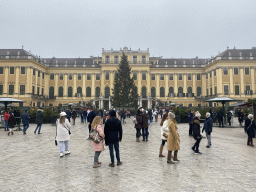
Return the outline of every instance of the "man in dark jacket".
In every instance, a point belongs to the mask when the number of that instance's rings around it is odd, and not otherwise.
[[[117,163],[117,165],[121,165],[123,163],[120,161],[119,146],[119,142],[121,142],[122,138],[122,126],[120,120],[116,118],[116,113],[113,109],[110,113],[110,118],[106,121],[104,129],[105,139],[105,144],[109,146],[109,147],[111,162],[109,165],[109,166],[113,167],[115,166],[114,161],[114,156],[113,147],[114,147],[116,155]]]
[[[84,109],[82,114],[83,118],[83,123],[86,123],[87,117],[87,111],[88,110]]]
[[[89,130],[89,134],[91,130],[91,125],[93,121],[93,120],[96,116],[96,114],[93,110],[93,108],[92,108],[88,116],[87,117],[88,124]],[[89,136],[88,139],[86,140],[89,140]]]
[[[206,114],[206,119],[204,123],[204,126],[202,132],[202,134],[205,129],[206,136],[208,141],[208,145],[205,147],[210,148],[211,144],[211,135],[213,123],[212,117],[211,119],[210,115],[211,115],[208,111]]]
[[[22,115],[21,117],[23,125],[23,134],[26,134],[26,132],[29,127],[29,120],[30,118],[28,114],[28,110],[25,110],[25,111]]]
[[[71,114],[71,116],[73,120],[73,125],[75,125],[75,120],[77,116],[77,112],[74,110],[76,109],[74,109]]]
[[[143,140],[141,141],[148,141],[148,122],[149,116],[148,115],[148,111],[144,110],[143,117],[143,125],[142,130]]]
[[[222,128],[224,126],[223,123],[224,111],[223,113],[222,107],[217,114],[218,119],[219,123],[219,127],[221,127],[222,124]]]
[[[191,122],[194,116],[194,110],[192,110],[188,113],[188,117],[189,129],[189,136],[193,136],[192,126]]]
[[[43,120],[43,111],[40,109],[38,109],[36,116],[36,122],[37,126],[34,132],[36,135],[37,128],[38,130],[38,134],[42,134],[40,132],[42,126]]]
[[[66,112],[67,116],[66,116],[69,121],[70,122],[71,122],[70,117],[71,119],[71,113],[70,109],[67,109]]]

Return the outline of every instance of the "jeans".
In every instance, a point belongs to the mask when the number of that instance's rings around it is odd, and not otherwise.
[[[162,138],[162,144],[160,145],[164,146],[167,141],[168,140],[163,140]]]
[[[208,141],[208,145],[206,146],[210,146],[211,144],[211,132],[206,132],[206,136]]]
[[[94,164],[97,164],[98,163],[98,159],[100,155],[101,151],[95,151],[94,160]]]
[[[9,128],[8,121],[5,121],[5,126],[4,130],[7,131]]]
[[[219,127],[221,127],[221,124],[223,128],[223,117],[222,119],[218,119],[219,123]]]
[[[86,123],[87,117],[88,116],[83,116],[83,122]]]
[[[142,128],[143,141],[144,140],[146,140],[144,139],[148,140],[148,128]]]
[[[119,146],[119,142],[114,142],[116,143],[109,143],[109,149],[110,153],[111,163],[115,164],[114,163],[114,156],[113,147],[115,150],[117,162],[120,162]]]
[[[196,152],[199,152],[199,145],[202,138],[200,136],[199,140],[197,137],[196,142],[192,148],[195,149]]]
[[[65,142],[65,151],[68,151],[69,147],[69,140],[65,140],[67,141],[59,141],[59,149],[60,153],[63,153],[63,146]]]
[[[37,124],[37,126],[35,130],[36,133],[37,130],[38,128],[38,133],[40,133],[41,128],[42,124]]]
[[[23,123],[23,132],[26,132],[29,127],[29,123]]]
[[[136,138],[139,138],[141,135],[141,131],[140,130],[142,129],[136,129]]]

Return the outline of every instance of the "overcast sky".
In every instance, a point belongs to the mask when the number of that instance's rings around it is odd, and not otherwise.
[[[145,50],[149,48],[150,56],[162,56],[165,58],[193,58],[197,56],[201,58],[209,58],[227,49],[236,46],[237,49],[249,49],[256,45],[256,0],[0,0],[0,49],[5,49],[9,48],[14,49],[24,47],[24,49],[42,57],[78,57],[101,56],[102,48],[109,50],[112,48],[117,51],[126,46],[134,50],[140,49]]]

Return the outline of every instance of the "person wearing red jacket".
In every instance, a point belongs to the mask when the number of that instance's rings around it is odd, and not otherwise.
[[[10,115],[7,111],[6,111],[4,115],[5,122],[5,126],[4,130],[7,131],[9,131],[9,127],[8,122]]]

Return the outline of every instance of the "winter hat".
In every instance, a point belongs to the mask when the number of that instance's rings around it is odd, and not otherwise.
[[[168,113],[169,118],[174,119],[175,119],[175,114],[171,112]]]
[[[116,116],[116,112],[117,111],[113,110],[109,113],[110,115],[111,116],[117,117]]]
[[[60,115],[61,116],[65,116],[68,115],[64,112],[61,112]]]
[[[195,117],[201,117],[201,114],[197,111],[196,110]]]

